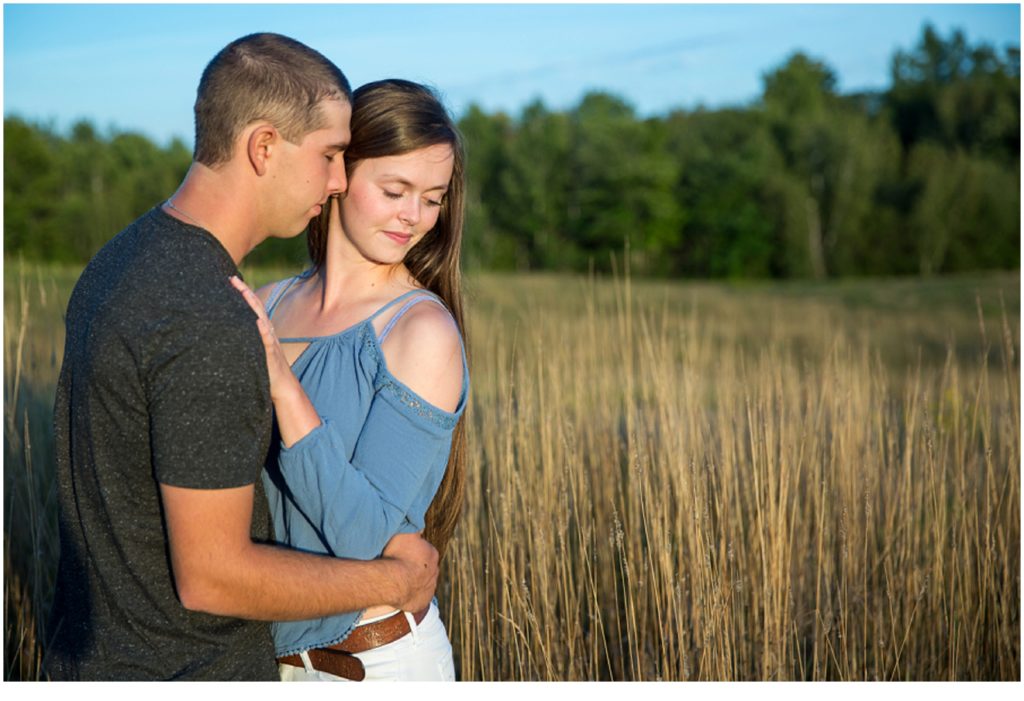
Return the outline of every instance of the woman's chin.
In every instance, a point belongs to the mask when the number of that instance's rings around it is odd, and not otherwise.
[[[404,260],[404,256],[398,256],[374,255],[364,255],[364,258],[369,262],[376,265],[384,267],[395,267],[401,265]]]
[[[368,260],[376,264],[386,266],[394,266],[402,263],[408,251],[407,249],[397,250],[398,249],[388,250],[383,250],[377,247],[377,249],[364,252],[364,257]]]

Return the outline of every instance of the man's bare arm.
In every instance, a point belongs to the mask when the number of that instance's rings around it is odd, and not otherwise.
[[[415,612],[426,607],[433,596],[437,574],[437,552],[417,535],[400,535],[391,540],[381,559],[363,562],[316,555],[252,542],[249,534],[255,488],[251,485],[232,489],[207,490],[160,485],[170,545],[171,559],[179,598],[185,608],[220,615],[259,620],[298,620],[357,610],[383,604]]]

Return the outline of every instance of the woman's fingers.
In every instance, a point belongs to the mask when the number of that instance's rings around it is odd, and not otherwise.
[[[235,288],[240,291],[246,301],[261,320],[266,320],[267,318],[265,307],[257,295],[237,276],[230,276],[230,282]]]
[[[257,318],[257,324],[258,328],[265,341],[272,339],[274,336],[272,327],[268,321],[262,318]]]
[[[243,296],[246,301],[257,315],[257,326],[269,355],[278,344],[273,326],[266,313],[265,307],[257,295],[237,276],[230,276],[230,282]]]
[[[241,293],[246,301],[257,315],[257,328],[264,346],[265,351],[270,388],[271,399],[276,402],[276,397],[282,390],[297,382],[286,357],[261,299],[237,276],[230,276],[230,281],[233,287]]]
[[[240,292],[257,315],[257,327],[264,346],[271,385],[272,394],[276,385],[287,377],[291,372],[290,366],[285,356],[268,315],[262,302],[256,294],[240,279],[236,276],[231,276],[230,280],[232,285]]]

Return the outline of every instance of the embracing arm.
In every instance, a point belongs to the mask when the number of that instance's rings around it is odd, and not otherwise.
[[[188,609],[220,615],[261,620],[298,620],[357,610],[383,602],[407,610],[420,610],[430,602],[436,582],[437,554],[430,545],[415,535],[392,538],[381,559],[366,562],[325,557],[252,542],[249,534],[254,494],[252,485],[230,489],[209,490],[181,488],[162,484],[160,490],[166,517],[174,579],[181,602]]]

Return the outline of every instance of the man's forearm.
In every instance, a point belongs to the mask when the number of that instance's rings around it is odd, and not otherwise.
[[[289,550],[281,547],[253,543],[233,558],[191,564],[186,577],[178,577],[180,598],[186,608],[225,616],[268,621],[309,619],[386,604],[401,607],[409,588],[402,585],[405,572],[401,564],[391,559],[367,561],[347,560]],[[176,574],[180,567],[175,563]]]
[[[223,490],[200,490],[161,485],[174,579],[180,601],[186,608],[221,615],[262,620],[299,620],[363,609],[375,605],[388,605],[415,611],[427,605],[433,593],[437,572],[437,552],[428,543],[412,533],[393,537],[381,558],[373,561],[347,560],[301,552],[278,546],[254,543],[249,536],[253,498],[253,485]]]

